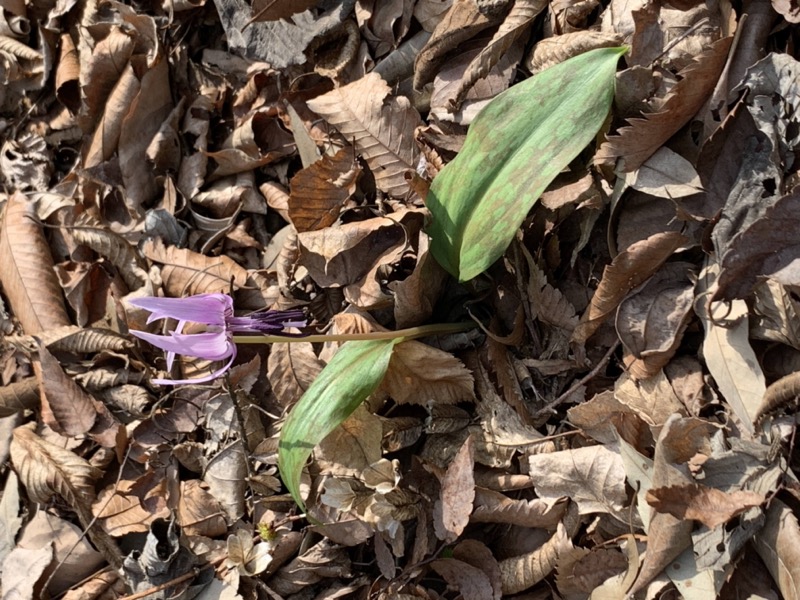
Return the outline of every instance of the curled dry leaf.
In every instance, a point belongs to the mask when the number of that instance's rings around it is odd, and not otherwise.
[[[52,257],[41,227],[36,218],[33,206],[22,193],[16,192],[8,200],[0,236],[0,282],[15,314],[26,334],[34,334],[47,329],[70,325],[64,304],[63,296],[54,271]]]
[[[521,499],[515,500],[499,492],[484,488],[476,487],[475,494],[475,507],[470,518],[471,522],[505,523],[523,527],[552,529],[559,523],[567,508],[567,502],[563,500],[552,502],[536,498],[528,500]]]
[[[6,342],[24,351],[35,351],[38,346],[36,340],[40,340],[48,350],[78,354],[91,354],[107,350],[119,352],[128,351],[134,346],[129,338],[109,329],[83,328],[72,325],[67,325],[58,328],[46,330],[38,333],[34,336],[9,336],[5,338]]]
[[[364,157],[373,173],[378,188],[392,196],[401,197],[408,193],[409,187],[404,175],[407,170],[413,170],[416,165],[418,153],[414,138],[415,128],[422,125],[420,117],[407,98],[391,95],[391,90],[386,82],[377,73],[372,73],[352,83],[308,101],[308,106],[338,129],[348,141],[352,140],[356,148]]]
[[[99,225],[95,227],[88,227],[76,226],[71,231],[71,235],[76,242],[86,246],[108,259],[110,263],[116,267],[130,289],[135,290],[145,285],[148,278],[138,255],[130,244],[121,236]]]
[[[559,523],[556,532],[547,541],[534,551],[500,561],[501,580],[503,594],[515,594],[531,587],[545,578],[554,570],[560,556],[572,548],[571,538],[577,531],[580,521],[575,505],[572,505],[562,523]]]
[[[608,48],[618,46],[623,43],[622,37],[615,33],[581,30],[545,38],[537,43],[531,51],[525,61],[525,66],[534,74],[556,64],[593,49],[600,48]]]

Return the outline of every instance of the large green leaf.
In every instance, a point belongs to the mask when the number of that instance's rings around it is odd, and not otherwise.
[[[474,278],[502,256],[533,204],[549,184],[592,140],[607,117],[613,97],[616,66],[619,58],[628,48],[620,47],[592,50],[550,68],[500,94],[483,109],[471,125],[462,151],[434,178],[426,202],[432,216],[432,223],[427,230],[431,237],[431,251],[438,262],[461,281]]]
[[[278,462],[282,480],[299,506],[305,509],[299,489],[302,470],[314,447],[345,420],[380,384],[388,367],[394,345],[404,339],[400,337],[386,340],[349,341],[340,348],[331,361],[320,373],[292,410],[282,429],[279,443]]]

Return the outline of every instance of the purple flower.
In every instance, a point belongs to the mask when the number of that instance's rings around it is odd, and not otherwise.
[[[233,340],[233,333],[280,334],[285,327],[303,327],[306,323],[302,311],[298,310],[257,312],[244,317],[235,317],[233,313],[233,299],[226,294],[215,293],[197,295],[185,298],[158,298],[152,297],[133,299],[129,301],[131,305],[151,312],[146,323],[165,318],[178,319],[178,326],[168,335],[158,335],[131,329],[132,334],[167,352],[167,369],[171,370],[177,353],[213,361],[229,359],[226,365],[207,376],[195,379],[179,380],[153,379],[154,383],[165,385],[206,382],[220,376],[231,366],[236,356],[236,346]],[[207,332],[193,334],[182,334],[183,329],[188,321],[207,325]]]

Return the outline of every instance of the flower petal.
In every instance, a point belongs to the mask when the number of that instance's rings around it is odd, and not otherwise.
[[[147,322],[150,323],[156,320],[166,318],[172,318],[183,321],[188,321],[224,327],[226,313],[232,313],[233,307],[233,301],[231,297],[225,294],[215,293],[213,294],[201,294],[183,298],[161,298],[151,297],[130,299],[129,303],[134,306],[151,312]]]
[[[221,360],[235,354],[235,345],[224,331],[193,334],[184,334],[158,335],[131,329],[130,333],[169,353],[176,353],[211,360]]]

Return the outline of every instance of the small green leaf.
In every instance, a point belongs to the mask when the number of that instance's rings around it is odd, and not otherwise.
[[[625,47],[592,50],[554,66],[500,94],[485,107],[472,123],[462,150],[434,179],[426,200],[433,219],[428,231],[431,238],[431,252],[438,262],[462,282],[475,277],[502,256],[532,206],[552,180],[577,156],[594,137],[607,117],[613,97],[616,67],[619,57],[627,51]]]
[[[399,337],[386,340],[352,341],[346,343],[340,348],[331,361],[320,373],[292,410],[282,429],[279,443],[278,464],[282,480],[299,506],[305,510],[299,487],[302,470],[314,447],[343,422],[380,384],[388,367],[394,345],[404,339]]]

